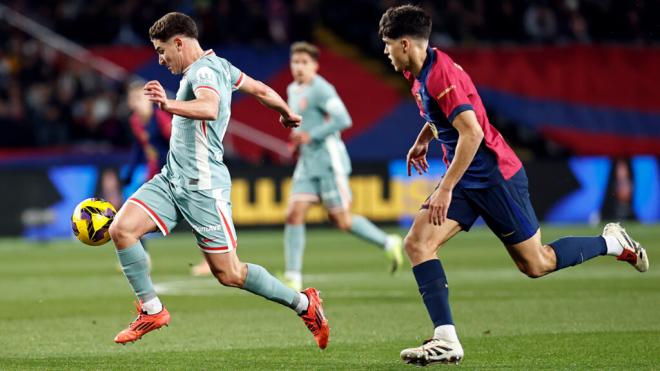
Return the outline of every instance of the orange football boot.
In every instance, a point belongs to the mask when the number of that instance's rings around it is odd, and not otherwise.
[[[318,291],[313,288],[307,288],[302,292],[309,298],[309,305],[307,311],[300,316],[309,330],[311,331],[319,348],[324,349],[326,348],[329,340],[330,330],[327,319],[325,318],[322,305],[322,299],[320,299]]]
[[[170,321],[170,315],[165,307],[158,313],[150,315],[143,311],[141,303],[136,303],[136,307],[138,311],[138,316],[134,321],[130,323],[128,327],[117,334],[114,340],[116,343],[123,344],[130,342],[134,342],[138,340],[147,333],[168,325]]]

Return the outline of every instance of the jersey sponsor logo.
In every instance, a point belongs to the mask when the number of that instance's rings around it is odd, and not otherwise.
[[[221,225],[205,226],[201,226],[191,225],[192,228],[199,233],[210,232],[223,230],[223,226]]]
[[[510,236],[514,234],[515,233],[515,229],[514,231],[507,233],[503,233],[499,234],[501,235],[501,237],[505,238]]]
[[[451,91],[457,87],[455,85],[451,85],[445,89],[438,95],[436,99],[439,100]]]

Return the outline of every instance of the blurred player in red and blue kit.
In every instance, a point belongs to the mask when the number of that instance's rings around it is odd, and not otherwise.
[[[420,293],[434,326],[434,336],[421,346],[402,350],[401,357],[404,362],[421,366],[436,363],[459,363],[465,354],[457,336],[449,305],[447,279],[437,254],[439,248],[461,231],[467,231],[480,216],[502,242],[519,269],[530,278],[537,278],[601,255],[612,255],[631,264],[640,272],[645,272],[649,265],[645,249],[630,237],[618,223],[607,224],[601,236],[585,237],[564,237],[547,244],[542,244],[539,225],[529,198],[527,177],[521,162],[496,128],[490,124],[481,100],[469,75],[445,53],[429,46],[431,19],[422,8],[410,5],[389,8],[382,17],[379,26],[379,34],[385,44],[384,52],[389,58],[395,70],[401,72],[408,81],[425,123],[407,156],[408,174],[413,167],[419,174],[428,171],[429,167],[426,157],[431,140],[435,138],[441,143],[447,170],[437,187],[418,212],[404,243]]]
[[[147,174],[143,181],[148,181],[156,175],[166,163],[172,126],[171,122],[172,118],[169,114],[155,107],[143,94],[144,81],[135,81],[130,83],[128,90],[127,104],[132,113],[129,119],[129,123],[133,134],[136,140],[132,150],[131,162],[127,171],[122,177],[122,183],[126,184],[130,183],[138,165],[146,162],[147,168]]]

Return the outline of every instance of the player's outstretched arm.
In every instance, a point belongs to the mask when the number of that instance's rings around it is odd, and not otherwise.
[[[200,89],[195,92],[196,99],[188,101],[183,101],[168,99],[164,89],[158,81],[153,80],[147,83],[144,88],[144,93],[151,102],[158,104],[159,108],[167,112],[190,119],[197,120],[207,120],[211,121],[217,119],[219,107],[219,102],[218,95],[212,91],[205,89]]]
[[[352,126],[352,120],[344,104],[334,90],[335,89],[326,89],[325,93],[325,102],[323,103],[321,108],[326,117],[326,120],[323,125],[312,127],[309,132],[310,140],[318,141],[322,141],[328,136],[345,130]]]
[[[289,128],[294,127],[298,127],[302,119],[302,117],[294,113],[280,95],[267,85],[260,81],[253,79],[246,74],[244,74],[242,83],[239,89],[239,91],[252,95],[264,105],[280,113],[280,121],[284,126]]]

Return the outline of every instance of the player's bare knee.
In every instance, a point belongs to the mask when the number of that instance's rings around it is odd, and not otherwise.
[[[213,273],[217,279],[223,286],[232,287],[242,287],[244,283],[244,280],[240,272],[232,270],[228,270],[216,271],[212,268]]]
[[[109,233],[111,238],[113,242],[117,243],[130,238],[131,234],[128,226],[121,222],[121,220],[116,220],[112,222],[109,228]]]
[[[427,249],[426,244],[422,241],[416,236],[412,234],[408,234],[404,240],[404,248],[407,254],[411,261],[415,261],[418,260],[417,257],[427,254]]]
[[[302,224],[304,221],[304,217],[303,213],[297,210],[293,209],[289,209],[287,212],[286,217],[285,219],[287,224]]]
[[[334,223],[337,228],[341,230],[346,232],[351,230],[351,225],[350,221],[342,220],[344,219],[340,218],[335,220],[334,219]]]
[[[520,271],[530,278],[539,278],[544,276],[549,273],[547,269],[545,269],[542,265],[538,264],[528,264],[522,263],[524,264],[517,264]]]
[[[419,240],[414,236],[410,234],[408,234],[404,239],[404,247],[407,253],[408,252],[413,252],[419,249]]]

